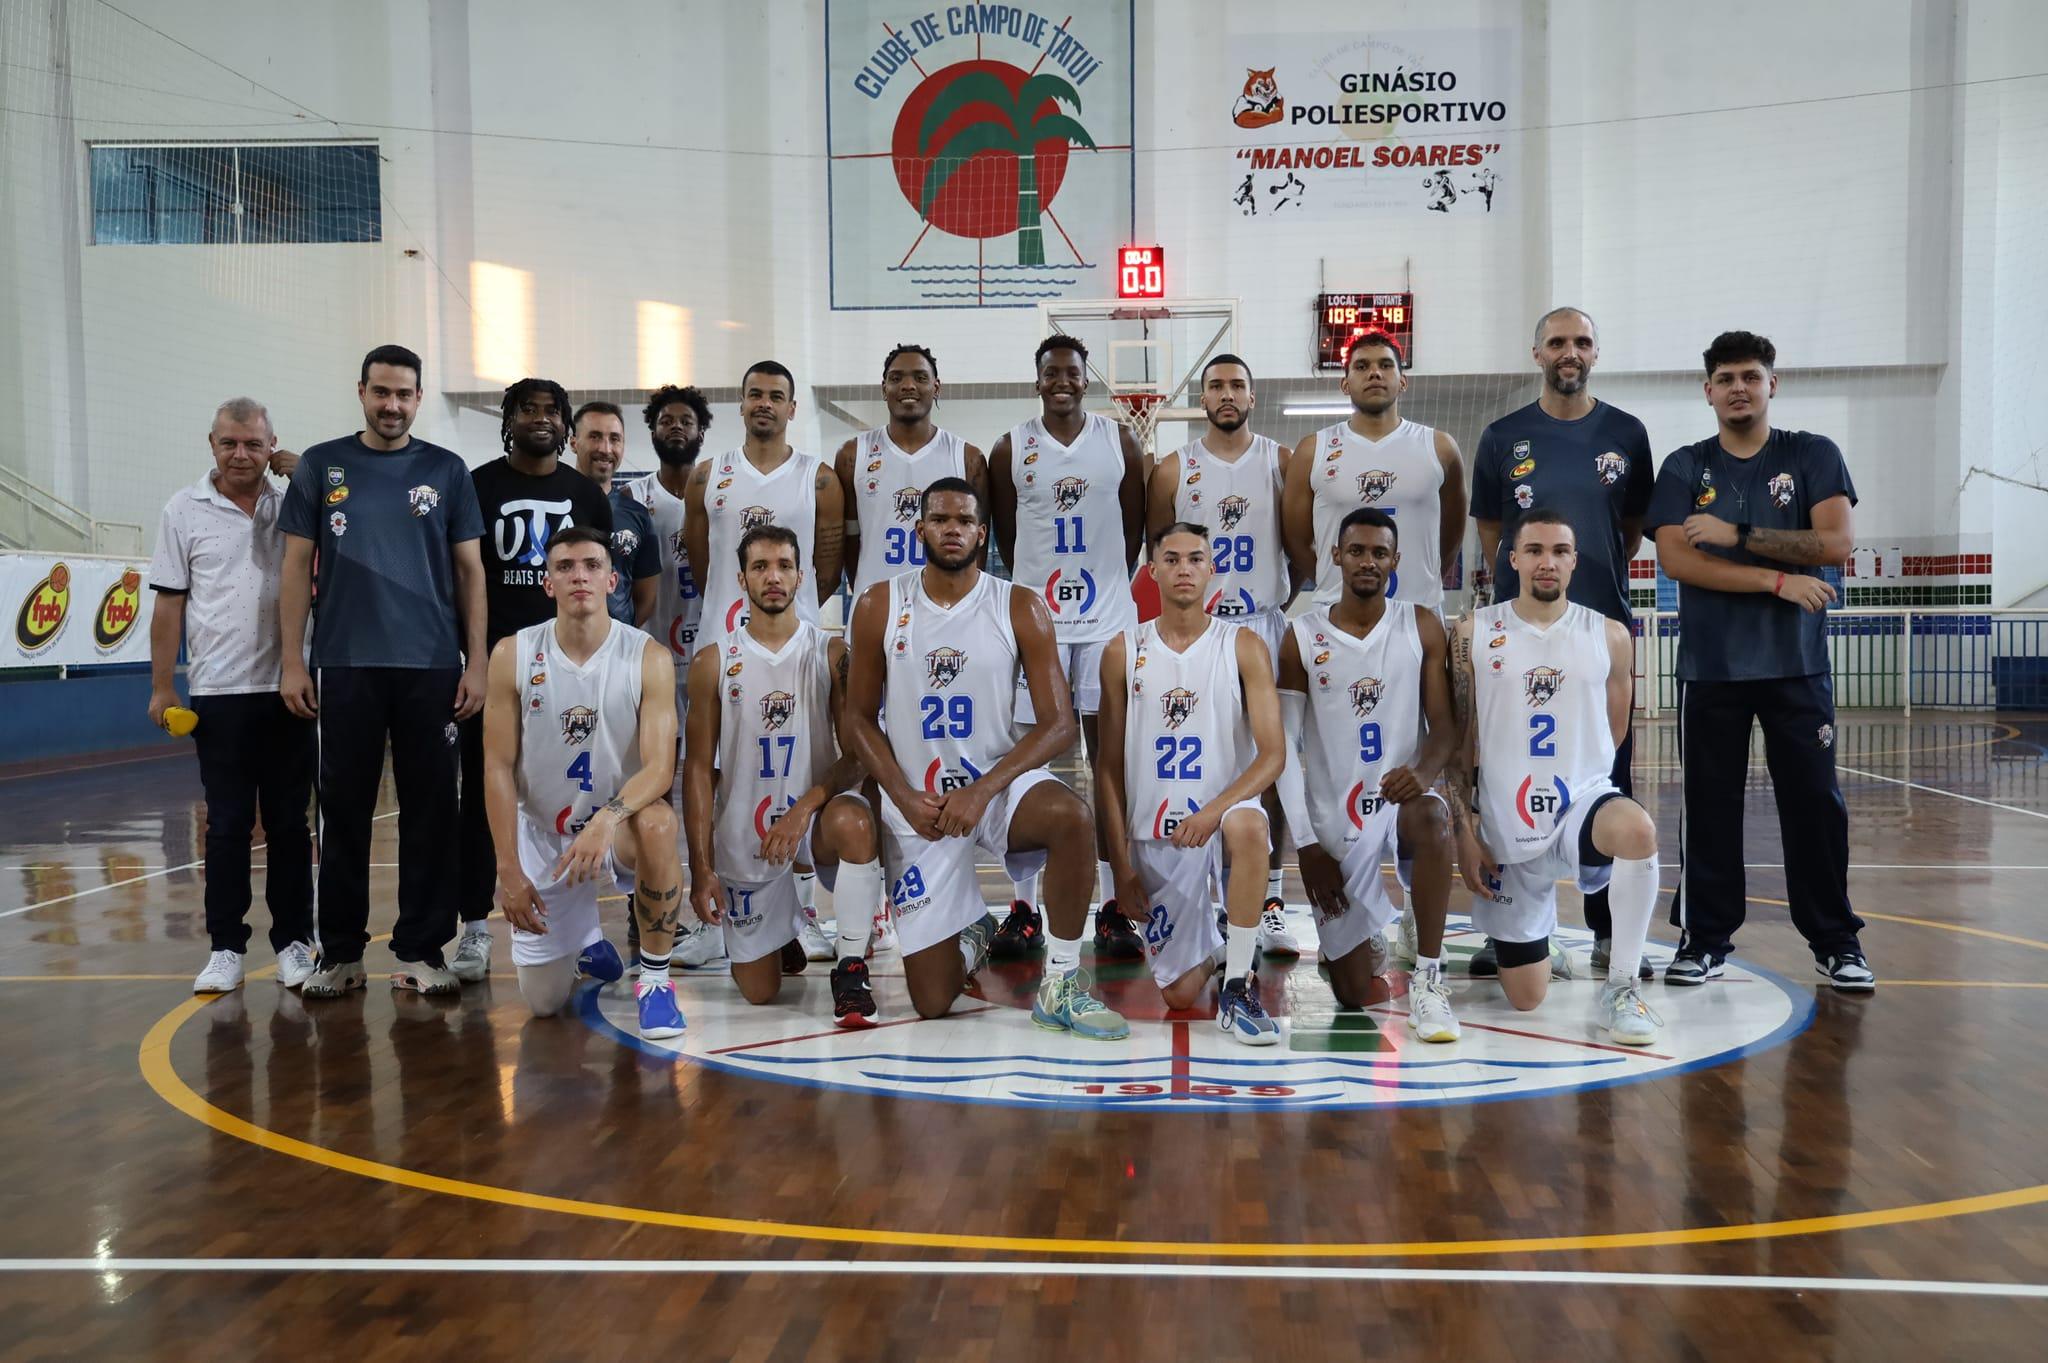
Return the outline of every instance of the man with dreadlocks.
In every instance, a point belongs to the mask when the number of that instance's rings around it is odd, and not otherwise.
[[[600,487],[562,460],[572,406],[563,387],[552,380],[528,377],[505,388],[501,408],[501,440],[506,454],[473,470],[473,482],[484,526],[482,552],[485,574],[487,652],[502,639],[554,618],[555,604],[544,588],[547,548],[555,534],[571,524],[611,535],[612,508]],[[491,937],[485,920],[493,904],[496,862],[484,801],[484,723],[481,713],[460,723],[461,787],[458,906],[463,928],[449,967],[463,983],[478,983],[489,974]],[[624,969],[615,949],[600,940],[580,963],[602,978],[617,979]]]

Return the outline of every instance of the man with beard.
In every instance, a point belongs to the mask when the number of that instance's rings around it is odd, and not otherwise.
[[[1511,601],[1520,589],[1507,545],[1502,543],[1503,526],[1534,506],[1564,514],[1573,528],[1580,553],[1570,580],[1570,599],[1627,626],[1631,621],[1627,566],[1640,546],[1653,480],[1652,456],[1645,427],[1637,418],[1593,397],[1588,384],[1599,357],[1597,327],[1587,313],[1563,306],[1543,315],[1536,327],[1531,354],[1544,375],[1538,400],[1487,425],[1480,439],[1472,471],[1472,514],[1478,530],[1480,562],[1494,574],[1493,600]],[[1613,928],[1605,889],[1584,896],[1585,920],[1596,939],[1592,963],[1595,974],[1605,972]],[[1618,745],[1612,780],[1623,795],[1632,795],[1632,727]],[[1473,976],[1495,975],[1498,965],[1490,941],[1468,963]],[[1640,967],[1643,979],[1652,977],[1648,959]]]
[[[976,852],[1007,863],[1012,875],[1044,869],[1051,954],[1032,1013],[1037,1025],[1093,1039],[1122,1039],[1130,1033],[1124,1020],[1093,997],[1078,958],[1090,892],[1087,861],[1070,854],[1094,835],[1088,806],[1047,769],[1077,738],[1070,688],[1046,606],[1036,593],[985,574],[978,565],[988,532],[977,492],[965,480],[946,478],[927,485],[917,527],[928,560],[922,569],[866,588],[849,627],[851,661],[842,731],[845,746],[874,778],[884,798],[884,852],[908,991],[920,1018],[942,1017],[985,959],[997,925],[985,908],[976,873]],[[1020,730],[1014,717],[1019,675],[1036,705],[1037,725]],[[1070,853],[1048,864],[1046,853],[1057,846]]]
[[[611,551],[617,579],[606,603],[609,615],[622,623],[644,627],[653,616],[662,572],[661,554],[646,506],[622,486],[614,487],[614,478],[624,457],[623,415],[618,405],[605,401],[590,401],[578,408],[571,422],[571,443],[578,471],[593,481],[607,496],[612,516]]]
[[[1244,626],[1258,635],[1276,664],[1288,606],[1296,589],[1282,548],[1281,495],[1290,452],[1274,440],[1250,432],[1248,422],[1256,403],[1250,366],[1234,354],[1219,353],[1204,364],[1199,397],[1209,426],[1202,436],[1157,462],[1148,479],[1148,532],[1155,541],[1174,522],[1210,525],[1214,536],[1209,557],[1213,574],[1205,607],[1211,614]],[[1299,956],[1300,945],[1286,925],[1280,835],[1284,827],[1276,793],[1269,789],[1261,798],[1272,835],[1266,891],[1257,931],[1259,951],[1279,956]]]
[[[991,509],[997,543],[1016,583],[1042,598],[1050,613],[1063,668],[1090,755],[1096,752],[1102,650],[1110,639],[1137,622],[1130,577],[1145,544],[1145,464],[1139,444],[1129,429],[1081,406],[1088,388],[1087,349],[1078,338],[1053,334],[1039,343],[1033,361],[1041,413],[998,438],[990,450]],[[1104,847],[1098,844],[1096,942],[1097,956],[1121,960],[1143,959],[1144,945],[1128,918],[1116,909],[1114,882]],[[1035,698],[1020,687],[1015,709],[1020,723],[1035,723]],[[1002,930],[1007,955],[1025,924],[1014,911]]]
[[[473,470],[472,478],[483,521],[488,650],[502,639],[555,617],[555,603],[546,590],[548,545],[555,533],[573,524],[611,536],[611,508],[601,489],[583,474],[560,463],[571,409],[564,388],[550,380],[528,377],[505,388],[501,405],[501,440],[505,455]],[[491,937],[486,921],[493,901],[497,867],[484,795],[484,718],[480,713],[460,723],[461,789],[458,907],[463,929],[449,967],[463,983],[479,983],[489,974]],[[605,943],[589,962],[591,973],[616,980],[622,967],[614,950]]]

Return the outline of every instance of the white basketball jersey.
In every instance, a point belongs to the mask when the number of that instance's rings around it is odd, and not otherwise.
[[[767,882],[788,869],[760,859],[761,840],[802,794],[825,778],[837,757],[830,705],[829,639],[812,624],[802,621],[780,652],[772,652],[744,628],[725,634],[718,643],[721,703],[718,784],[715,798],[714,855],[720,877],[744,884]]]
[[[1389,601],[1379,622],[1361,639],[1331,624],[1328,607],[1316,607],[1291,623],[1310,690],[1302,744],[1305,794],[1317,842],[1332,852],[1352,841],[1385,803],[1378,793],[1383,773],[1413,763],[1424,728],[1421,698],[1423,650],[1416,623],[1416,606]]]
[[[1010,431],[1011,469],[1017,504],[1015,583],[1042,595],[1051,614],[1057,639],[1062,645],[1104,640],[1136,623],[1136,607],[1131,592],[1120,493],[1124,464],[1119,425],[1100,414],[1088,413],[1085,426],[1071,446],[1058,443],[1035,417]]]
[[[1440,612],[1443,603],[1439,497],[1444,472],[1435,452],[1435,429],[1404,419],[1391,434],[1376,443],[1352,431],[1347,420],[1324,428],[1317,435],[1311,478],[1313,540],[1318,563],[1314,599],[1327,606],[1342,593],[1342,577],[1330,554],[1344,516],[1363,506],[1373,506],[1397,518],[1402,563],[1386,593],[1390,600],[1411,601]]]
[[[1481,830],[1490,851],[1505,864],[1525,861],[1547,850],[1555,825],[1568,807],[1609,777],[1617,750],[1608,718],[1606,689],[1611,664],[1604,615],[1574,603],[1546,630],[1529,623],[1508,603],[1482,609],[1474,615],[1473,656]]]
[[[668,646],[677,668],[678,693],[687,693],[687,669],[695,651],[702,602],[685,546],[683,527],[685,507],[683,500],[667,492],[656,476],[651,474],[629,485],[628,494],[647,508],[660,548],[662,571],[658,581],[655,611],[647,629]]]
[[[923,487],[943,477],[965,478],[965,441],[942,428],[915,454],[906,454],[891,440],[886,429],[874,429],[860,434],[855,443],[854,488],[860,548],[855,585],[855,593],[872,584],[924,566],[925,550],[915,531]]]
[[[922,572],[892,579],[888,631],[884,638],[886,678],[883,724],[899,767],[912,787],[939,794],[968,784],[985,774],[1017,744],[1014,704],[1018,682],[1019,654],[1010,615],[1013,584],[982,572],[964,599],[948,609],[937,604],[923,591]],[[899,832],[908,830],[892,802],[885,812]]]
[[[1240,775],[1255,751],[1244,709],[1241,677],[1235,653],[1238,626],[1216,619],[1185,652],[1176,652],[1159,637],[1155,620],[1125,631],[1127,711],[1125,730],[1124,778],[1130,837],[1139,840],[1168,840],[1182,819],[1200,809]]]
[[[639,765],[637,743],[643,660],[649,635],[613,620],[604,641],[586,662],[578,666],[563,653],[556,640],[556,621],[550,620],[517,632],[518,686],[521,720],[518,778],[519,817],[530,843],[559,858],[602,804],[612,799]]]
[[[800,619],[816,623],[819,612],[815,583],[816,480],[820,462],[817,456],[792,449],[790,456],[770,474],[762,475],[739,449],[726,452],[714,464],[704,490],[709,564],[700,566],[697,576],[703,599],[702,633],[713,638],[740,627],[747,618],[748,604],[740,584],[737,550],[745,531],[759,525],[781,525],[796,533],[805,580],[795,595]]]
[[[1211,454],[1199,439],[1186,445],[1174,456],[1180,464],[1174,519],[1208,526],[1212,539],[1211,555],[1215,570],[1214,588],[1206,609],[1221,618],[1235,618],[1282,606],[1288,596],[1289,574],[1283,547],[1280,517],[1281,479],[1279,445],[1268,437],[1254,436],[1251,447],[1233,463]]]

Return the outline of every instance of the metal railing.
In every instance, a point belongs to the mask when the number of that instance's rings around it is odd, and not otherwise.
[[[1829,611],[1826,630],[1837,708],[1899,709],[1909,715],[1915,706],[1957,710],[2048,709],[2048,610],[1963,607],[1844,608]],[[1677,611],[1649,610],[1635,613],[1636,708],[1650,717],[1675,707],[1677,700],[1676,668],[1680,627]]]
[[[98,520],[12,470],[0,466],[0,548],[34,552],[99,554],[111,556],[138,556],[144,551],[145,531],[140,524]]]

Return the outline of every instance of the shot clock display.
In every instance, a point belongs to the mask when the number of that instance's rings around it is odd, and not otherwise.
[[[1163,247],[1155,245],[1127,245],[1119,248],[1117,253],[1118,275],[1117,297],[1121,299],[1164,299],[1167,295]]]
[[[1315,298],[1315,345],[1316,367],[1319,372],[1342,372],[1353,340],[1368,331],[1379,330],[1389,334],[1400,347],[1406,366],[1413,365],[1414,294],[1410,293],[1324,293]]]

